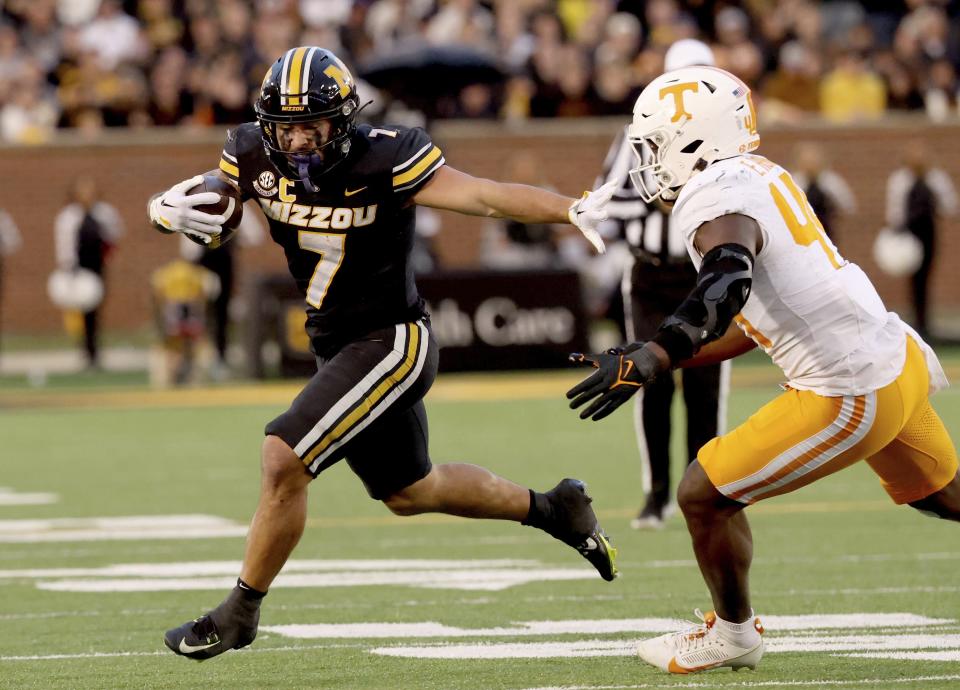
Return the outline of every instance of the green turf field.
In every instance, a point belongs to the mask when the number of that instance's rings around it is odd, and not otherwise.
[[[261,429],[296,388],[271,386],[166,394],[65,385],[41,392],[11,387],[0,393],[0,665],[1,688],[280,688],[453,689],[749,687],[960,688],[960,529],[890,504],[869,469],[860,465],[799,492],[749,509],[755,536],[754,604],[767,623],[769,651],[757,671],[670,677],[644,666],[630,655],[631,642],[709,606],[681,519],[674,517],[662,532],[632,532],[627,523],[642,501],[630,417],[623,410],[602,423],[580,423],[560,398],[573,374],[521,377],[444,376],[428,399],[434,460],[472,460],[542,490],[568,475],[586,479],[603,523],[620,549],[621,579],[604,583],[573,550],[528,527],[434,516],[397,518],[369,499],[345,465],[328,470],[311,488],[310,525],[288,568],[264,603],[260,635],[253,647],[200,664],[171,655],[160,642],[163,631],[217,604],[237,573],[245,525],[255,506]],[[736,423],[778,392],[768,373],[736,379],[729,421]],[[947,390],[934,399],[954,438],[960,438],[960,390]]]

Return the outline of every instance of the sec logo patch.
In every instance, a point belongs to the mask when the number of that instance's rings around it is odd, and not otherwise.
[[[277,193],[276,184],[276,178],[273,172],[269,171],[263,171],[257,178],[253,185],[258,193],[262,196],[271,196]]]

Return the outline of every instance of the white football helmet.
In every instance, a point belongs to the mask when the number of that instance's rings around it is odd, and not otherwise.
[[[48,295],[55,306],[65,310],[75,310],[83,312],[87,312],[97,308],[103,300],[104,292],[104,286],[101,277],[92,271],[82,268],[68,269],[57,269],[49,276],[47,285]]]
[[[898,231],[887,228],[882,228],[877,235],[873,247],[874,260],[883,272],[894,277],[900,277],[912,275],[918,271],[923,261],[924,250],[920,240],[913,234],[904,230]]]
[[[632,122],[627,128],[627,136],[638,159],[638,166],[629,173],[641,197],[648,203],[658,198],[673,200],[691,176],[714,161],[752,151],[759,145],[756,112],[752,102],[750,89],[737,77],[721,69],[707,66],[692,66],[670,71],[656,78],[645,88],[636,101]],[[642,155],[643,144],[647,145],[650,155]]]

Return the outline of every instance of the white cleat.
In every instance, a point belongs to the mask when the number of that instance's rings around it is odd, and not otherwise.
[[[637,530],[661,530],[664,526],[664,520],[661,516],[653,514],[649,514],[647,515],[639,515],[631,520],[630,525],[631,528]]]
[[[763,629],[758,617],[754,621],[754,628],[757,632],[755,645],[743,647],[725,640],[716,626],[716,616],[714,612],[708,612],[705,617],[698,608],[695,613],[703,622],[685,630],[642,641],[638,647],[638,656],[646,662],[662,670],[677,674],[686,674],[724,667],[729,667],[735,670],[742,668],[754,669],[763,655],[764,645],[762,637]]]

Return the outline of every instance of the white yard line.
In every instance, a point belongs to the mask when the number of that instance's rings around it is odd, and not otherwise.
[[[672,688],[730,688],[779,687],[783,686],[798,687],[850,686],[877,685],[885,686],[897,684],[920,683],[939,681],[953,681],[960,680],[960,675],[929,675],[922,676],[895,678],[841,680],[823,679],[804,681],[747,681],[718,684],[710,681],[698,682],[673,682],[660,684],[654,683],[623,685],[598,685],[554,686],[529,688],[525,690],[656,690]]]
[[[636,654],[636,642],[627,640],[588,639],[563,642],[548,641],[531,643],[525,642],[496,643],[484,642],[458,644],[444,643],[418,645],[395,645],[379,647],[369,650],[374,654],[393,657],[427,659],[527,659],[632,656]],[[839,635],[822,634],[821,636],[772,636],[767,643],[766,652],[771,653],[800,652],[846,652],[855,653],[876,652],[875,658],[911,658],[906,656],[892,656],[914,651],[924,654],[917,659],[938,660],[929,655],[947,653],[945,661],[953,660],[953,654],[960,654],[960,634],[856,635]]]
[[[595,572],[585,565],[577,568],[548,568],[533,560],[494,559],[488,560],[368,559],[364,560],[300,560],[288,562],[272,587],[346,587],[384,585],[396,585],[422,588],[496,591],[531,582],[580,580],[596,578]],[[47,591],[90,592],[133,592],[231,589],[241,563],[234,561],[211,561],[206,562],[117,564],[95,568],[64,568],[0,570],[0,579],[36,579],[36,588]]]
[[[0,656],[0,662],[7,661],[40,661],[134,657],[171,656],[172,652],[164,650],[145,652],[94,652],[70,654],[30,655],[18,655]],[[298,651],[306,651],[324,649],[349,648],[356,648],[362,646],[357,644],[328,644],[324,645],[313,645],[270,647],[247,648],[230,652],[234,654],[253,654]]]
[[[92,568],[68,568],[0,570],[0,579],[9,578],[107,577],[160,577],[187,578],[205,576],[235,576],[242,566],[241,561],[194,561],[190,562],[141,563],[117,564]],[[287,562],[282,570],[286,574],[291,573],[377,571],[392,572],[430,569],[438,571],[515,568],[535,568],[543,566],[539,561],[514,559],[469,560],[393,559],[379,559],[323,560],[295,559]]]
[[[920,593],[931,594],[954,593],[960,592],[960,586],[944,585],[936,586],[914,586],[859,588],[798,589],[792,589],[780,591],[770,591],[762,593],[764,597],[791,596],[827,596],[850,595],[894,595],[908,593]],[[754,598],[759,598],[758,594],[754,592]]]
[[[241,537],[246,535],[247,526],[221,517],[209,515],[150,515],[146,516],[0,520],[0,543],[30,543],[165,539],[181,540],[186,539]]]
[[[59,496],[55,493],[38,492],[28,493],[19,493],[9,487],[0,487],[0,507],[5,506],[40,505],[47,505],[55,503],[59,501]]]
[[[513,622],[508,625],[491,628],[467,628],[447,625],[432,621],[405,623],[380,622],[333,624],[299,624],[262,626],[262,630],[297,639],[402,638],[511,637],[560,635],[564,634],[595,635],[626,633],[665,633],[689,626],[689,622],[671,618],[638,618],[634,619],[585,619]],[[883,627],[932,626],[957,623],[954,619],[937,619],[906,613],[857,613],[853,614],[779,616],[764,617],[764,623],[771,629],[787,631],[875,629]],[[902,649],[918,646],[918,639],[934,638],[928,635],[900,636],[825,637],[811,638],[800,636],[781,638],[774,637],[767,646],[773,651],[812,651],[805,648],[820,645],[817,650],[848,649],[852,641],[865,640],[874,645],[888,644],[892,646],[863,646],[858,649]],[[938,638],[947,642],[929,646],[941,648],[945,646],[960,648],[960,635],[945,635]]]
[[[898,652],[870,653],[856,653],[837,655],[833,656],[837,656],[861,658],[882,659],[920,661],[960,661],[960,650],[953,650],[951,651],[920,651]]]
[[[499,591],[515,586],[536,582],[584,580],[596,579],[595,570],[585,567],[562,569],[478,569],[438,571],[433,570],[385,571],[340,571],[329,573],[281,573],[272,585],[272,589],[289,587],[310,588],[374,586],[406,586],[418,588],[453,589],[476,591]],[[235,583],[235,575],[228,576],[183,578],[141,578],[84,580],[72,579],[37,582],[36,588],[47,591],[84,592],[146,592],[231,589]]]

